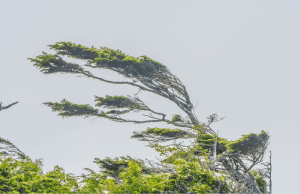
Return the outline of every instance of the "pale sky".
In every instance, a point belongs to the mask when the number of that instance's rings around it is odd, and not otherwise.
[[[41,103],[46,102],[58,102],[65,99],[73,103],[95,105],[93,96],[118,95],[134,95],[139,89],[129,86],[114,85],[70,74],[43,75],[27,58],[34,58],[43,52],[52,53],[47,46],[62,41],[69,41],[86,46],[104,46],[121,51],[135,57],[145,55],[167,66],[185,85],[194,105],[198,104],[195,112],[200,122],[205,122],[208,115],[215,113],[226,119],[212,125],[213,129],[219,132],[219,136],[233,141],[245,134],[258,133],[262,130],[269,132],[271,136],[269,147],[272,151],[273,177],[273,193],[299,193],[299,173],[300,147],[299,138],[300,94],[299,90],[300,54],[300,1],[285,0],[261,1],[256,0],[166,1],[139,1],[135,0],[115,1],[86,0],[82,1],[67,0],[61,1],[54,0],[50,1],[10,1],[0,0],[0,38],[1,42],[0,85],[0,100],[6,105],[19,100],[19,104],[0,112],[0,137],[12,142],[27,155],[33,159],[44,158],[44,172],[51,171],[56,164],[64,168],[66,172],[81,175],[85,166],[98,171],[98,166],[93,163],[94,158],[117,157],[129,155],[134,158],[153,159],[159,155],[153,148],[145,147],[148,143],[130,139],[132,132],[145,130],[149,127],[175,127],[161,123],[144,124],[118,123],[106,119],[62,118]],[[174,114],[184,114],[175,104],[165,99],[146,92],[140,92],[138,96],[154,110],[165,113],[169,119]],[[110,71],[96,70],[95,74],[111,80],[124,80],[121,76]]]

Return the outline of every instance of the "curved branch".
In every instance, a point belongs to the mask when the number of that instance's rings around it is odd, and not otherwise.
[[[117,122],[131,122],[137,124],[145,123],[156,122],[166,122],[166,121],[162,119],[152,120],[147,120],[141,121],[131,120],[123,119],[119,117],[114,117],[104,116],[100,116],[99,114],[99,117],[103,117],[107,118],[111,120],[113,120]],[[98,115],[93,115],[96,116]]]
[[[132,82],[120,81],[112,81],[101,78],[98,77],[91,74],[92,73],[87,73],[84,71],[83,71],[80,73],[86,76],[91,78],[100,80],[108,83],[117,84],[126,84],[138,87],[139,88],[142,90],[148,91],[154,93],[158,94],[157,93],[157,92],[150,90],[144,87],[139,85]]]
[[[235,154],[227,153],[226,152],[222,154],[222,156],[217,159],[218,161],[222,163],[222,164],[229,173],[230,173],[231,177],[235,178],[236,179],[245,181],[245,182],[247,186],[251,191],[252,193],[256,193],[261,194],[261,192],[256,183],[256,181],[254,177],[250,171],[248,171],[245,165],[241,159],[239,158],[238,154]],[[239,164],[246,174],[242,174],[242,173],[237,170],[239,169],[234,169],[229,163],[229,161],[231,159],[232,159]],[[227,156],[229,159],[226,159]],[[246,176],[247,174],[248,176],[248,177]]]
[[[185,96],[187,100],[188,103],[184,103],[184,100],[178,96],[175,95],[170,93],[169,91],[163,91],[157,88],[160,86],[154,86],[147,82],[147,81],[136,78],[138,80],[144,85],[149,88],[151,88],[152,89],[148,89],[140,85],[133,83],[135,82],[117,81],[111,81],[101,78],[95,76],[90,73],[86,73],[86,71],[84,71],[80,72],[88,77],[89,77],[103,81],[108,83],[119,84],[126,84],[130,85],[135,86],[142,90],[154,93],[174,102],[176,104],[186,113],[187,113],[191,120],[194,125],[198,125],[199,123],[193,114],[191,110],[191,109],[193,106],[190,101],[188,94],[185,88],[181,82],[175,75],[171,74],[173,76],[180,82],[180,84],[184,89]],[[115,71],[119,73],[121,73],[117,71],[112,69],[109,70]],[[175,98],[179,98],[182,102]]]
[[[0,147],[0,150],[4,149],[9,151],[8,152],[16,153],[20,158],[21,159],[28,159],[30,162],[31,160],[27,155],[26,157],[25,153],[18,149],[13,143],[8,140],[6,140],[0,137],[0,143],[2,143],[8,146],[6,148]],[[11,156],[15,156],[15,154],[11,154]]]
[[[0,111],[6,109],[7,109],[14,105],[18,103],[19,102],[15,102],[10,104],[6,106],[2,106],[2,101],[0,104]]]

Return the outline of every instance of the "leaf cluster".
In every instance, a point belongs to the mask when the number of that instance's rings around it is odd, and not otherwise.
[[[259,188],[262,193],[266,193],[266,189],[267,183],[264,176],[263,177],[262,173],[259,172],[261,171],[255,170],[251,170],[251,172],[255,178],[256,180],[256,182]]]
[[[54,55],[43,52],[42,55],[37,56],[36,59],[31,58],[27,58],[33,62],[34,62],[34,66],[35,66],[40,69],[44,74],[51,74],[60,72],[63,73],[80,73],[84,72],[83,68],[82,68],[77,64],[64,61],[59,55]]]
[[[160,128],[156,127],[154,128],[147,128],[146,131],[138,132],[133,132],[133,134],[131,137],[131,138],[135,138],[140,140],[141,141],[148,141],[150,137],[151,141],[161,142],[168,141],[176,139],[185,138],[183,139],[192,138],[196,136],[192,133],[184,130],[178,129]]]
[[[239,140],[229,142],[226,146],[229,151],[235,153],[239,153],[245,155],[252,153],[256,151],[261,147],[265,146],[269,138],[268,134],[264,131],[260,131],[262,132],[259,134],[257,134],[251,133],[247,135],[243,135],[242,138],[238,139]]]
[[[201,149],[202,150],[206,150],[206,152],[211,151],[215,141],[216,137],[215,135],[205,134],[201,134],[203,135],[198,136],[197,141],[198,145]],[[217,143],[217,155],[220,154],[221,154],[227,150],[227,149],[226,145],[231,141],[229,141],[223,138],[219,137],[218,136]],[[198,153],[196,149],[195,154],[197,154]]]
[[[176,122],[184,122],[184,121],[181,117],[180,115],[175,114],[174,116],[173,114],[172,120],[167,123],[170,124]]]
[[[108,157],[102,160],[98,158],[95,158],[94,163],[98,164],[101,170],[101,172],[105,172],[107,174],[105,175],[111,176],[110,172],[111,173],[114,173],[113,174],[118,176],[122,171],[123,173],[125,169],[128,168],[128,164],[131,160],[132,161],[136,163],[142,168],[142,172],[149,174],[148,168],[145,165],[143,161],[138,159],[134,159],[129,156],[124,157],[124,156],[119,157],[121,158],[115,157],[117,158],[112,159]]]
[[[89,48],[79,44],[75,44],[70,42],[58,42],[53,45],[47,45],[52,49],[56,51],[56,55],[53,55],[56,57],[60,55],[84,60],[88,60],[89,64],[88,66],[94,68],[105,68],[114,70],[118,71],[127,77],[147,77],[151,78],[154,74],[158,74],[165,70],[165,66],[158,62],[153,60],[146,56],[141,56],[136,58],[129,55],[123,54],[120,50],[116,50],[105,47],[101,47],[98,49],[93,47]],[[41,61],[35,61],[31,59],[34,62],[41,63]],[[37,58],[42,58],[42,56],[38,56]]]
[[[64,99],[60,102],[62,103],[54,103],[50,102],[42,103],[49,107],[51,107],[53,112],[61,112],[57,115],[64,117],[79,116],[87,116],[94,115],[98,113],[99,112],[92,107],[88,105],[87,104],[83,105],[74,104]]]
[[[175,129],[163,128],[159,128],[155,127],[157,128],[146,128],[148,129],[144,132],[147,134],[154,134],[167,137],[179,137],[177,136],[184,137],[186,135],[188,135],[188,132],[185,131],[180,129]]]
[[[9,157],[0,160],[0,192],[3,193],[71,193],[78,188],[78,183],[76,178],[71,174],[66,174],[62,168],[55,166],[53,171],[43,174],[38,164],[32,162],[28,160],[23,162],[15,160]]]
[[[95,96],[95,102],[97,102],[98,103],[94,106],[100,107],[109,108],[125,108],[138,109],[139,107],[139,105],[131,100],[130,98],[122,96],[112,96],[106,95],[105,97],[101,97]]]

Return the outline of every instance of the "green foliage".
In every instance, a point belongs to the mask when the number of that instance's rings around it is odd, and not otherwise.
[[[197,161],[197,159],[196,158],[191,156],[186,152],[176,149],[177,150],[172,153],[172,154],[161,161],[163,163],[169,164],[173,164],[177,159],[183,159],[189,161]]]
[[[187,162],[181,159],[177,159],[174,163],[176,167],[177,175],[166,173],[159,173],[145,174],[142,167],[137,161],[129,160],[127,164],[128,167],[122,170],[118,175],[115,179],[110,179],[105,175],[98,174],[94,172],[90,173],[88,176],[84,176],[83,183],[85,183],[80,192],[86,192],[101,193],[105,191],[109,193],[159,193],[168,191],[174,193],[180,193],[187,192],[187,188],[190,187],[190,191],[198,193],[208,193],[211,191],[216,192],[219,187],[219,192],[227,192],[228,188],[224,182],[222,177],[216,179],[210,171],[206,171],[196,162]]]
[[[78,180],[70,174],[65,174],[62,168],[56,166],[52,171],[43,176],[38,163],[24,162],[5,160],[0,166],[0,188],[5,192],[45,192],[68,193],[72,192],[91,193],[158,193],[162,192],[183,193],[191,192],[195,193],[230,192],[232,188],[225,182],[225,177],[222,173],[218,174],[210,168],[212,162],[208,160],[209,152],[214,144],[217,137],[208,125],[219,120],[215,113],[209,117],[208,124],[198,124],[195,115],[191,114],[192,106],[185,88],[181,81],[163,65],[146,56],[136,57],[127,55],[118,50],[110,49],[106,47],[91,48],[69,42],[59,42],[48,47],[56,51],[55,56],[44,52],[35,58],[29,58],[40,71],[46,74],[59,73],[79,73],[91,78],[117,84],[129,84],[134,85],[138,81],[144,85],[140,89],[156,93],[173,101],[183,110],[187,113],[193,124],[193,133],[179,129],[157,128],[148,128],[140,133],[134,132],[132,138],[145,139],[149,137],[159,141],[182,138],[195,138],[195,144],[185,149],[176,146],[170,147],[150,143],[150,147],[155,148],[165,159],[161,161],[161,165],[169,164],[176,169],[171,173],[164,173],[166,169],[162,170],[145,166],[143,161],[130,158],[129,156],[111,159],[111,158],[100,159],[96,158],[94,162],[98,164],[101,172],[97,173],[88,168],[84,169],[90,172],[82,177],[82,187],[78,186]],[[108,114],[119,115],[135,110],[147,110],[165,117],[165,115],[151,110],[136,98],[132,99],[122,96],[108,96],[102,97],[95,96],[96,106],[113,109],[130,108],[126,110],[112,110],[100,113],[89,105],[79,105],[63,100],[59,103],[46,102],[45,104],[64,117],[79,116],[95,116],[108,118],[115,121],[124,122],[130,121]],[[269,137],[267,133],[263,131],[259,135],[253,134],[246,135],[235,141],[231,141],[218,137],[217,142],[217,154],[227,172],[226,176],[234,173],[240,166],[231,167],[230,161],[232,155],[239,157],[239,153],[248,157],[253,157],[253,161],[258,162],[263,156]],[[87,61],[85,67],[109,69],[134,80],[132,82],[115,82],[96,77],[76,64],[64,61],[61,56],[66,56]],[[256,171],[252,171],[260,190],[264,192],[266,182],[260,173]],[[180,115],[174,114],[169,124],[177,122],[184,122]],[[234,177],[230,177],[229,181],[234,182]],[[166,120],[157,118],[156,122]],[[240,163],[232,165],[243,165]]]
[[[160,156],[164,156],[165,157],[161,162],[163,163],[172,164],[178,159],[183,159],[187,161],[193,161],[197,162],[199,160],[193,156],[191,156],[197,152],[199,156],[201,151],[201,157],[206,157],[207,155],[207,153],[202,151],[202,147],[198,146],[193,147],[195,148],[190,148],[185,151],[187,152],[178,149],[175,145],[173,147],[165,146],[160,145],[156,143],[154,144],[150,142],[149,143],[151,148],[153,148],[158,152],[160,153]]]
[[[103,173],[107,175],[107,176],[111,176],[112,174],[110,173],[112,173],[117,176],[127,168],[128,166],[129,161],[133,161],[140,165],[140,168],[141,166],[143,172],[149,174],[148,168],[145,166],[143,161],[134,159],[128,156],[125,157],[123,156],[119,158],[117,157],[113,159],[112,159],[108,157],[107,158],[102,160],[96,157],[94,163],[98,164]]]
[[[200,124],[196,126],[195,125],[193,126],[192,127],[193,130],[198,133],[198,137],[199,136],[203,134],[205,134],[204,131],[204,125],[202,124]]]
[[[150,141],[149,143],[150,147],[155,149],[156,151],[160,153],[160,156],[164,156],[167,157],[169,153],[173,153],[178,149],[175,146],[171,147],[166,146],[162,146],[156,143],[154,144],[153,145]]]
[[[175,173],[157,173],[152,171],[144,165],[143,161],[133,159],[128,156],[120,159],[117,158],[113,159],[107,158],[103,160],[97,159],[94,162],[100,164],[101,171],[99,173],[91,172],[87,177],[86,175],[83,181],[85,184],[81,192],[90,192],[101,193],[105,191],[109,193],[158,193],[167,191],[173,193],[185,193],[189,192],[196,193],[226,193],[231,192],[231,188],[225,180],[225,175],[221,174],[216,175],[215,172],[203,167],[196,158],[191,156],[197,150],[201,152],[200,156],[205,159],[201,163],[209,163],[207,156],[207,149],[206,145],[213,145],[216,137],[215,135],[209,135],[199,132],[200,136],[198,136],[197,141],[198,145],[185,151],[180,150],[175,147],[162,146],[158,144],[150,144],[150,146],[160,153],[161,156],[165,156],[165,159],[160,162],[167,163],[175,166]],[[259,172],[253,171],[252,172],[261,191],[265,193],[266,183],[263,176]],[[220,148],[219,152],[222,153],[227,149],[226,145],[232,143],[225,139],[218,137],[218,145]],[[162,130],[158,128],[149,128],[147,133],[161,134]]]
[[[104,193],[105,189],[106,188],[110,189],[111,187],[115,187],[116,185],[115,181],[113,179],[109,179],[106,175],[98,174],[95,172],[89,169],[84,169],[86,170],[90,172],[91,173],[85,174],[83,174],[82,177],[83,178],[80,182],[82,185],[79,190],[81,194],[82,193]]]
[[[98,50],[92,47],[93,48],[90,48],[83,46],[79,44],[76,45],[76,44],[69,42],[57,42],[56,44],[52,45],[47,45],[51,48],[50,49],[56,50],[58,55],[66,55],[73,58],[80,59],[93,60],[98,57]]]
[[[239,139],[235,141],[233,141],[227,144],[226,146],[229,151],[238,153],[243,154],[245,155],[249,153],[254,152],[263,145],[265,145],[267,142],[269,137],[266,132],[262,131],[260,132],[262,133],[258,134],[251,133],[247,135],[243,135],[242,138]]]
[[[154,172],[148,167],[146,167],[143,161],[134,159],[128,156],[113,159],[109,158],[101,160],[96,158],[94,163],[99,164],[101,171],[97,173],[89,169],[85,169],[90,173],[82,175],[81,182],[70,174],[64,173],[63,169],[57,166],[50,172],[44,175],[38,165],[31,162],[20,162],[9,158],[2,161],[0,168],[0,191],[5,192],[16,192],[29,193],[33,192],[44,193],[69,193],[73,192],[86,193],[159,193],[168,191],[172,193],[185,193],[189,192],[196,193],[214,193],[218,191],[220,193],[229,193],[230,189],[225,181],[225,177],[221,174],[217,176],[211,171],[202,167],[195,157],[190,157],[189,153],[193,153],[193,148],[186,152],[179,150],[176,147],[170,148],[156,144],[153,147],[163,156],[167,156],[167,153],[176,153],[167,158],[161,163],[168,163],[175,166],[175,174],[159,172],[161,173]],[[252,172],[261,191],[265,191],[266,182],[259,172],[253,171]],[[202,134],[202,142],[210,143],[214,136],[205,136]],[[201,146],[196,147],[194,149],[202,149]],[[220,137],[220,141],[223,141]]]
[[[147,128],[146,132],[144,133],[149,134],[154,134],[167,137],[182,136],[189,134],[185,131],[179,129],[175,129],[161,128]]]
[[[263,175],[260,171],[255,170],[251,170],[252,175],[255,177],[256,181],[257,184],[259,188],[262,193],[266,193],[266,189],[267,183],[264,176]]]
[[[177,181],[184,182],[184,184],[178,184],[181,185],[186,185],[186,187],[193,188],[189,191],[192,191],[196,193],[207,193],[216,192],[219,187],[219,192],[229,192],[228,188],[224,182],[224,177],[222,176],[218,177],[220,178],[215,177],[212,171],[208,171],[202,168],[198,162],[194,161],[187,161],[183,159],[177,159],[174,163],[176,166],[176,171],[178,175],[176,178]],[[182,189],[181,190],[182,192],[186,192],[186,190]]]
[[[98,107],[102,106],[105,108],[124,108],[128,107],[130,108],[134,108],[138,109],[139,107],[139,105],[133,102],[130,98],[122,96],[112,96],[106,95],[104,99],[104,97],[101,97],[95,96],[95,102],[99,102],[95,105]]]
[[[206,150],[208,153],[208,150],[212,150],[212,146],[214,145],[216,137],[215,135],[205,134],[201,134],[203,135],[198,136],[197,141],[199,143],[199,147],[201,147],[201,150]],[[227,149],[226,145],[230,142],[225,139],[220,137],[218,137],[217,142],[217,154],[220,154],[226,151]],[[195,154],[198,154],[197,150],[196,152],[195,150]]]
[[[82,68],[77,64],[67,62],[63,60],[60,56],[56,55],[48,54],[44,52],[43,51],[42,55],[37,56],[36,59],[31,58],[27,58],[33,62],[34,62],[34,66],[35,66],[40,69],[42,69],[41,72],[43,72],[45,74],[49,74],[61,72],[62,73],[81,73],[83,72],[83,68]]]
[[[108,193],[158,193],[166,188],[167,184],[166,185],[169,175],[167,174],[160,174],[154,173],[150,175],[145,175],[142,170],[142,169],[138,163],[134,161],[128,161],[128,166],[123,172],[119,173],[118,177],[114,179],[110,179],[106,177],[96,173],[92,173],[88,176],[84,178],[82,182],[86,184],[81,188],[81,192],[86,192],[101,193],[106,190]],[[122,180],[122,183],[118,183],[119,180]]]
[[[158,62],[153,60],[146,56],[141,56],[136,58],[132,56],[127,55],[123,53],[119,50],[115,50],[104,47],[100,47],[100,50],[93,47],[89,48],[79,44],[75,44],[70,42],[58,42],[53,45],[47,45],[52,49],[56,51],[56,55],[49,55],[43,51],[43,55],[37,56],[36,59],[27,58],[36,63],[34,65],[42,69],[42,72],[47,73],[65,72],[72,73],[79,73],[84,70],[79,66],[75,64],[63,61],[60,55],[84,60],[88,60],[89,64],[85,65],[94,68],[104,68],[113,70],[118,72],[122,74],[127,77],[145,77],[152,78],[164,71],[168,71],[165,66]]]
[[[122,179],[123,185],[121,185],[125,188],[120,187],[116,190],[120,192],[128,191],[131,193],[159,193],[159,191],[163,191],[164,190],[166,186],[166,182],[168,178],[168,175],[164,174],[159,174],[159,175],[155,173],[151,175],[145,176],[144,172],[143,174],[142,172],[142,168],[140,168],[138,164],[132,161],[129,162],[129,167],[127,168],[125,172],[120,173],[120,178]]]
[[[26,159],[30,160],[30,158],[28,157],[22,152],[12,143],[8,140],[4,139],[0,137],[0,144],[5,145],[4,147],[0,147],[0,156],[2,155],[12,157],[16,159]]]
[[[64,99],[60,102],[62,103],[54,103],[50,102],[42,103],[50,107],[51,107],[53,112],[61,112],[57,115],[64,117],[79,116],[83,116],[83,115],[87,116],[94,115],[98,113],[99,112],[87,104],[85,105],[81,105],[73,104]]]
[[[49,172],[46,174],[42,174],[42,170],[38,166],[38,165],[27,160],[23,161],[23,162],[15,160],[11,158],[1,159],[0,170],[0,192],[3,193],[58,193],[70,193],[78,188],[78,184],[76,178],[74,178],[72,174],[66,174],[62,168],[56,166],[53,171]]]
[[[92,65],[89,67],[96,68],[102,68],[111,69],[119,72],[125,76],[128,77],[147,77],[151,78],[161,70],[165,70],[165,66],[162,65],[162,64],[151,59],[149,57],[143,56],[136,58],[125,54],[119,51],[118,51],[104,47],[100,47],[102,48],[98,51],[98,57],[91,61],[89,62],[94,64],[96,65]]]
[[[133,136],[132,134],[131,138],[136,138],[141,139],[146,137],[147,138],[157,138],[164,137],[168,140],[166,140],[159,139],[159,141],[169,141],[170,139],[189,138],[195,137],[195,135],[189,132],[179,129],[160,128],[147,128],[147,130],[146,131],[138,132],[133,132]],[[150,135],[152,136],[149,136]]]
[[[166,123],[171,124],[175,122],[184,122],[184,121],[181,117],[180,115],[175,114],[174,116],[173,114],[172,120]]]

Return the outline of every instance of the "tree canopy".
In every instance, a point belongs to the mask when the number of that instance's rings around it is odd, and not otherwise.
[[[260,134],[250,133],[233,142],[221,137],[211,128],[211,124],[220,120],[216,114],[210,115],[206,123],[200,122],[195,114],[193,105],[183,83],[164,65],[146,56],[134,57],[115,50],[104,47],[97,48],[93,47],[87,47],[69,42],[59,42],[53,45],[49,45],[50,49],[54,50],[56,54],[48,54],[44,52],[35,58],[29,58],[40,71],[45,74],[62,73],[80,74],[86,77],[114,84],[126,84],[136,87],[141,91],[152,92],[173,102],[187,115],[186,119],[175,113],[170,120],[165,113],[157,112],[145,104],[137,95],[131,96],[108,96],[100,97],[95,95],[95,106],[87,104],[77,104],[64,99],[60,102],[45,102],[44,104],[49,107],[61,117],[83,116],[88,117],[102,117],[118,122],[130,122],[135,124],[157,122],[164,122],[176,128],[148,128],[144,131],[134,132],[131,138],[149,142],[149,146],[157,151],[164,159],[157,161],[134,159],[129,156],[117,158],[95,159],[94,163],[99,164],[99,173],[85,167],[86,173],[77,178],[71,174],[66,174],[63,169],[57,166],[52,171],[45,174],[41,172],[42,164],[41,160],[33,162],[27,157],[23,157],[23,162],[11,158],[2,160],[0,166],[0,181],[4,183],[0,191],[7,192],[49,192],[116,193],[267,193],[267,178],[270,178],[270,168],[253,168],[260,164],[270,165],[270,163],[262,163],[269,141],[269,134],[262,130]],[[133,81],[113,81],[94,76],[88,68],[109,69]],[[142,115],[148,118],[141,121],[131,119],[125,119],[120,117],[132,111],[144,111],[148,113]],[[65,56],[82,60],[87,63],[83,66],[63,60]],[[180,139],[190,139],[194,141],[188,146],[176,141]],[[163,146],[158,143],[172,141],[170,145]]]

